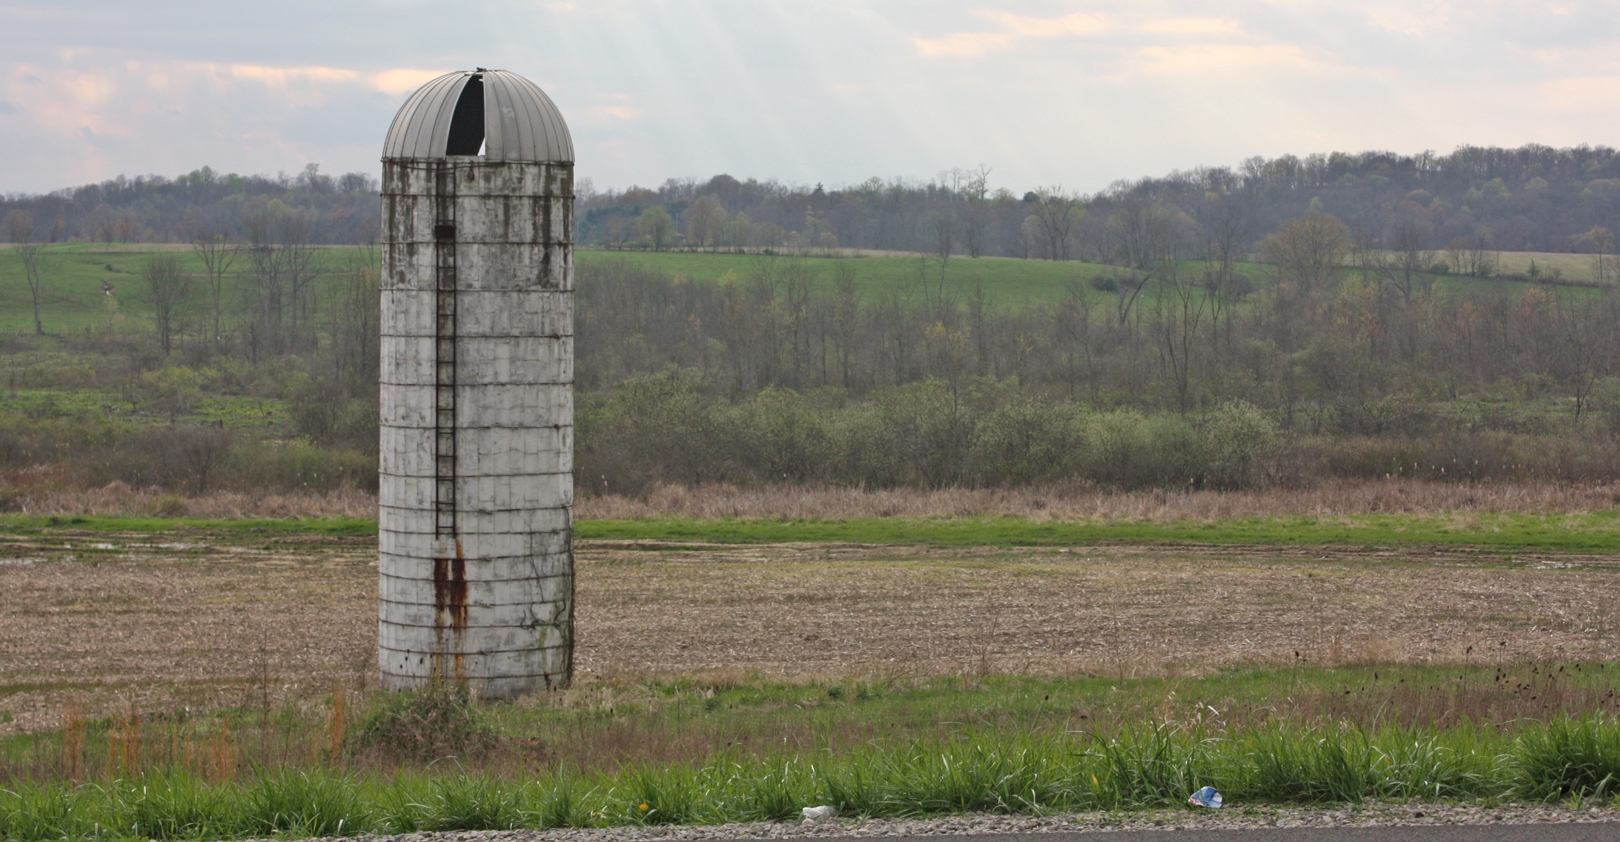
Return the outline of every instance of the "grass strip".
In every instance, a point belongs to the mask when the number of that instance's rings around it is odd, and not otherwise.
[[[920,518],[879,518],[840,520],[647,519],[643,520],[583,520],[576,522],[576,537],[583,540],[651,540],[735,543],[832,542],[883,544],[925,544],[945,546],[1062,546],[1107,543],[1170,542],[1245,545],[1330,545],[1375,546],[1413,545],[1585,552],[1620,551],[1620,510],[1571,515],[1483,514],[1462,519],[1449,515],[1387,515],[1249,518],[1218,521],[1040,522],[1014,517]]]
[[[577,520],[574,537],[583,540],[633,540],[748,544],[755,543],[822,542],[954,546],[1066,546],[1111,543],[1181,543],[1247,545],[1422,546],[1599,553],[1620,551],[1620,509],[1574,514],[1487,513],[1459,516],[1450,514],[1262,517],[1212,521],[1038,521],[1009,516],[942,518],[870,518],[839,520],[693,519]],[[192,530],[233,534],[362,536],[376,534],[376,520],[347,518],[205,520],[196,519],[18,515],[0,517],[0,533],[44,534],[57,529],[97,532],[169,532]]]
[[[636,765],[590,776],[559,769],[515,780],[456,770],[387,776],[350,774],[324,767],[264,771],[242,782],[206,783],[188,771],[153,772],[97,785],[15,783],[0,792],[0,837],[13,840],[150,838],[203,840],[272,836],[291,838],[389,833],[717,823],[793,819],[803,806],[833,805],[846,817],[905,817],[971,812],[1038,814],[1062,811],[1185,808],[1186,795],[1207,784],[1221,790],[1230,806],[1345,803],[1371,799],[1563,800],[1567,803],[1615,802],[1620,786],[1620,721],[1598,716],[1527,724],[1511,735],[1485,727],[1461,726],[1443,730],[1276,724],[1241,733],[1210,736],[1195,724],[1145,726],[1102,738],[1084,734],[1015,734],[982,730],[890,749],[869,748],[838,756],[817,752],[759,760],[736,760],[722,755],[700,764],[660,767]]]
[[[60,530],[114,533],[165,533],[191,531],[219,534],[259,535],[375,536],[378,532],[376,519],[346,517],[211,519],[123,517],[84,515],[9,515],[0,518],[0,533],[23,535],[43,535]]]

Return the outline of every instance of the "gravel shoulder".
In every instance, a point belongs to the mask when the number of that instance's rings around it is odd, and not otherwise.
[[[741,823],[711,826],[697,826],[410,834],[398,836],[355,837],[350,842],[605,842],[653,842],[659,840],[823,839],[861,837],[979,836],[1013,834],[1179,830],[1241,830],[1271,828],[1344,828],[1544,825],[1549,824],[1613,824],[1615,838],[1620,838],[1620,809],[1601,807],[1573,809],[1560,805],[1510,805],[1496,806],[1370,802],[1334,808],[1277,807],[1271,806],[1237,807],[1214,811],[1171,810],[1124,813],[1084,813],[1034,817],[970,814],[928,819],[894,820],[830,820],[817,823]]]

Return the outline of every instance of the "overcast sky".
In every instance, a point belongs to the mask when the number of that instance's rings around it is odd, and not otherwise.
[[[992,184],[1020,191],[1047,184],[1091,193],[1114,181],[1200,165],[1234,164],[1249,156],[1339,150],[1449,151],[1459,144],[1617,145],[1620,133],[1620,1],[1557,3],[1405,0],[1164,2],[999,2],[995,0],[483,0],[279,0],[263,3],[103,0],[7,0],[0,8],[0,192],[38,192],[128,174],[176,174],[204,166],[245,173],[295,172],[314,161],[327,172],[378,171],[381,142],[394,112],[414,88],[442,71],[480,66],[518,71],[539,83],[562,109],[575,139],[579,171],[600,189],[721,173],[835,187],[876,176],[927,179],[948,168],[990,165]]]

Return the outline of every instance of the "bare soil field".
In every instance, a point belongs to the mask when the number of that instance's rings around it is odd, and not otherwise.
[[[1019,549],[802,544],[753,546],[596,542],[578,547],[577,665],[582,682],[616,682],[665,675],[761,675],[797,679],[1002,672],[1133,676],[1201,673],[1221,666],[1374,662],[1491,662],[1615,657],[1614,607],[1620,599],[1620,556],[1518,556],[1460,551],[1241,547],[1125,546]],[[68,704],[93,715],[131,704],[147,712],[257,704],[322,694],[339,681],[358,688],[372,676],[376,628],[374,540],[366,538],[173,537],[58,531],[45,538],[0,536],[0,719],[0,733],[55,728]]]

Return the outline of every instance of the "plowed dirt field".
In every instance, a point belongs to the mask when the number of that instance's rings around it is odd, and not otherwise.
[[[1620,604],[1620,557],[1523,556],[1455,551],[1173,546],[1120,546],[1026,549],[803,544],[752,546],[602,542],[578,546],[577,668],[582,681],[611,681],[672,674],[730,673],[812,678],[998,671],[1044,674],[1182,674],[1241,664],[1530,660],[1616,657],[1615,605]],[[256,703],[325,692],[337,680],[360,686],[373,675],[375,638],[375,543],[371,539],[186,537],[59,531],[44,537],[0,537],[0,722],[0,733],[58,727],[66,703],[93,714],[131,703],[146,711]]]

